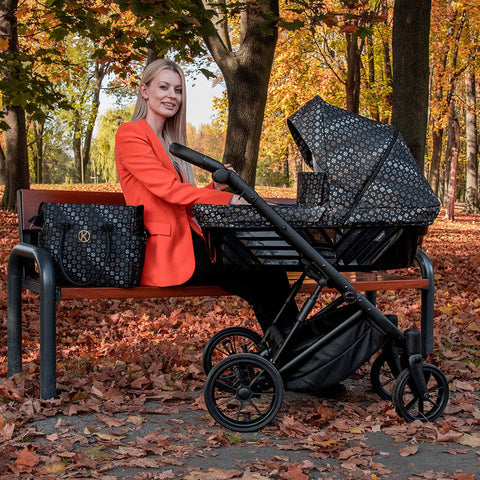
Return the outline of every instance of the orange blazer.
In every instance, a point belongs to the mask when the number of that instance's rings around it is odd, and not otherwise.
[[[183,183],[162,144],[154,132],[145,120],[121,124],[116,135],[115,153],[116,169],[127,205],[144,205],[145,225],[150,235],[147,241],[146,255],[141,281],[142,285],[169,286],[182,284],[192,276],[195,266],[191,229],[201,234],[201,229],[192,217],[190,207],[196,203],[221,205],[229,203],[233,194],[212,189],[213,184],[203,188],[198,188],[188,183]]]

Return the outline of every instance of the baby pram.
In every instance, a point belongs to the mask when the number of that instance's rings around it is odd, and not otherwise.
[[[181,158],[212,172],[215,181],[228,184],[251,204],[247,206],[194,205],[194,213],[205,233],[212,256],[217,262],[232,263],[243,268],[276,268],[302,271],[287,299],[279,299],[279,318],[284,307],[297,294],[306,277],[316,281],[315,290],[306,300],[288,331],[280,331],[275,320],[262,337],[255,332],[240,326],[221,330],[205,346],[203,362],[206,375],[205,399],[208,410],[216,421],[226,428],[238,431],[255,431],[269,423],[277,415],[282,402],[284,389],[306,391],[332,385],[346,378],[369,359],[375,352],[382,351],[374,368],[377,375],[384,368],[395,381],[393,391],[382,388],[380,380],[373,383],[381,397],[393,400],[397,413],[407,420],[433,421],[442,413],[448,401],[449,392],[447,380],[439,368],[423,362],[418,329],[399,331],[395,316],[385,316],[343,277],[340,271],[399,268],[411,265],[423,237],[439,210],[439,203],[417,167],[397,130],[332,106],[315,97],[288,120],[290,130],[306,162],[313,168],[313,172],[299,177],[297,205],[271,206],[238,176],[213,159],[177,144],[172,145],[170,151]],[[321,292],[328,284],[339,295],[316,314],[310,315]]]

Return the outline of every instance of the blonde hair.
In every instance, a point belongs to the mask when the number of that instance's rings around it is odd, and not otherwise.
[[[168,59],[160,58],[147,65],[142,75],[141,84],[147,85],[163,70],[167,69],[177,73],[181,79],[182,87],[182,101],[178,111],[174,116],[166,119],[162,135],[164,144],[168,154],[174,163],[176,162],[181,168],[185,181],[194,184],[193,170],[191,164],[171,155],[168,150],[170,145],[175,142],[183,145],[187,145],[186,130],[186,86],[184,74],[181,68],[174,62]],[[132,121],[137,121],[145,118],[147,113],[147,101],[142,97],[139,86],[136,104],[132,117]]]

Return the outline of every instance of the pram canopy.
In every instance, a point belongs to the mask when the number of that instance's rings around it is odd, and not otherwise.
[[[357,225],[375,223],[402,225],[431,224],[439,212],[440,204],[423,175],[418,168],[400,133],[394,126],[380,123],[331,105],[316,96],[287,120],[288,127],[305,161],[315,173],[324,173],[324,194],[326,208],[322,218],[323,223],[338,225]]]

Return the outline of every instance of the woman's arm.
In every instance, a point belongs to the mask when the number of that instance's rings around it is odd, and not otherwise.
[[[195,203],[228,204],[232,198],[233,194],[209,188],[198,188],[189,183],[182,183],[171,161],[161,143],[153,133],[145,132],[137,122],[121,125],[116,136],[115,156],[119,173],[127,182],[129,175],[133,177],[156,196],[172,204],[187,206]]]

